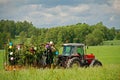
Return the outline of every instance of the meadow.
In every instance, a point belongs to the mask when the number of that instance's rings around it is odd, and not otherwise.
[[[96,67],[80,68],[64,69],[39,69],[31,68],[29,67],[28,69],[24,69],[15,71],[5,71],[3,67],[3,52],[5,51],[0,51],[0,80],[120,80],[120,47],[119,45],[113,46],[108,45],[106,46],[89,46],[87,50],[86,49],[87,53],[91,53],[95,54],[96,58],[102,62],[103,66],[101,67]]]

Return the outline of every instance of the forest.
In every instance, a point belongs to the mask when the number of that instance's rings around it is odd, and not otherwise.
[[[3,45],[9,41],[7,40],[13,40],[17,38],[15,37],[19,38],[19,43],[27,44],[29,44],[25,42],[28,41],[30,45],[31,44],[38,44],[47,42],[52,41],[56,44],[59,45],[63,43],[83,43],[87,45],[91,45],[94,46],[98,45],[102,45],[103,41],[112,40],[120,40],[120,29],[115,29],[115,27],[109,28],[105,26],[102,22],[99,22],[93,25],[90,25],[86,23],[79,23],[71,25],[62,26],[58,26],[49,28],[39,28],[33,25],[32,22],[24,21],[18,21],[16,22],[12,20],[0,20],[0,48],[3,48]]]

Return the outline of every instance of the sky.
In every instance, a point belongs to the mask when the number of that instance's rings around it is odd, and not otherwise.
[[[17,21],[23,21],[25,20],[29,22],[32,22],[34,26],[41,28],[45,27],[47,28],[61,26],[70,25],[80,23],[86,23],[90,25],[93,25],[99,22],[103,22],[103,24],[109,28],[116,27],[114,28],[120,29],[120,0],[0,0],[0,20],[5,19]]]

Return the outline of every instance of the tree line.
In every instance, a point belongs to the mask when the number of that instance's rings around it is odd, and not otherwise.
[[[9,39],[13,39],[13,40],[17,37],[15,36],[19,36],[20,42],[26,44],[26,42],[29,38],[29,41],[27,41],[31,44],[36,44],[43,43],[47,42],[52,41],[56,44],[69,43],[83,43],[89,45],[100,45],[104,42],[103,41],[111,40],[115,39],[120,40],[120,30],[118,29],[113,28],[115,27],[110,28],[106,27],[102,22],[96,23],[98,24],[91,25],[84,23],[79,23],[72,25],[60,26],[49,28],[38,28],[34,26],[31,22],[23,21],[24,22],[20,21],[16,22],[12,20],[0,20],[0,49],[8,40]]]

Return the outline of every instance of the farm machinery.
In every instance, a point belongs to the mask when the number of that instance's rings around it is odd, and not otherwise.
[[[5,46],[4,63],[5,67],[4,65],[5,70],[11,70],[25,68],[30,66],[40,68],[45,68],[49,66],[50,68],[52,64],[55,67],[57,67],[70,68],[75,66],[80,67],[97,66],[102,66],[102,63],[98,60],[94,58],[96,57],[92,54],[85,54],[85,46],[84,44],[76,43],[65,43],[67,44],[63,44],[62,47],[63,47],[62,54],[58,55],[59,54],[57,50],[55,50],[53,51],[51,47],[53,47],[48,45],[47,46],[47,47],[43,44],[36,47],[34,46],[30,47],[22,45],[24,44],[20,44],[16,46],[14,46],[12,45],[8,47],[7,45]]]
[[[95,55],[91,54],[85,54],[85,49],[86,51],[85,46],[84,44],[74,43],[66,43],[68,44],[63,44],[63,54],[58,56],[58,60],[57,63],[58,61],[57,65],[60,65],[58,66],[68,68],[76,66],[82,67],[95,66],[102,66],[102,64],[99,60],[95,59]]]

